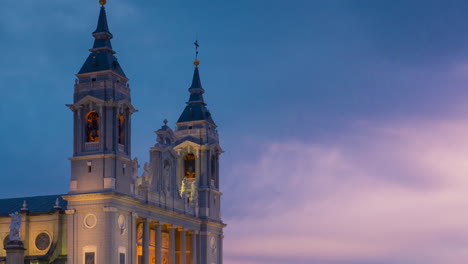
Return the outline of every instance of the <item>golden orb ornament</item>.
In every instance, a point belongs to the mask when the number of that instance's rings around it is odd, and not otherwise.
[[[196,67],[197,66],[200,64],[200,60],[196,59],[195,59],[193,63]]]
[[[107,2],[107,0],[100,0],[99,3],[104,6]]]

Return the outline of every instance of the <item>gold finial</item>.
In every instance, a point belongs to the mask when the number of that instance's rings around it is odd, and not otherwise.
[[[107,1],[108,0],[100,0],[99,2],[102,6],[106,5]]]
[[[193,63],[196,67],[197,66],[200,64],[200,60],[196,59],[195,59]]]

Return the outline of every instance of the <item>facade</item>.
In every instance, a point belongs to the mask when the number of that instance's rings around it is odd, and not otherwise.
[[[220,207],[221,193],[219,189],[219,156],[223,152],[219,144],[217,128],[203,98],[204,90],[201,83],[199,71],[199,61],[196,59],[192,83],[189,89],[189,99],[173,131],[164,120],[162,127],[155,132],[157,136],[156,143],[149,151],[149,162],[144,164],[144,175],[138,176],[139,160],[131,158],[131,118],[136,111],[131,102],[131,90],[126,76],[116,57],[111,44],[112,35],[109,30],[105,6],[101,5],[97,28],[93,33],[94,44],[75,81],[73,104],[67,105],[73,113],[73,155],[71,159],[71,176],[69,193],[65,195],[0,200],[0,239],[8,240],[9,213],[19,210],[22,204],[23,223],[20,233],[26,249],[26,263],[64,263],[85,264],[108,263],[131,264],[189,264],[222,263],[222,245],[224,224],[221,219]],[[5,260],[5,252],[0,250],[0,263]]]

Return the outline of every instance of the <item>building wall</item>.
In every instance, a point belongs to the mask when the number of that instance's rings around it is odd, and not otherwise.
[[[36,263],[49,263],[56,259],[66,257],[67,253],[67,218],[65,214],[59,210],[50,213],[32,214],[22,213],[22,223],[20,231],[20,238],[22,239],[26,249],[25,254],[25,260],[42,260]],[[11,217],[7,216],[0,216],[0,237],[2,245],[0,248],[0,262],[5,261],[6,253],[3,244],[6,238],[9,234]],[[44,242],[47,238],[51,239],[49,243]]]

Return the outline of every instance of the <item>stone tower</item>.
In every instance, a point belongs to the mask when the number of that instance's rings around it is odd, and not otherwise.
[[[217,128],[203,98],[204,90],[201,83],[199,68],[200,63],[197,58],[194,63],[195,67],[191,86],[188,90],[190,94],[184,110],[176,123],[176,128],[174,132],[167,124],[167,120],[164,120],[164,125],[156,131],[157,137],[155,146],[150,149],[150,162],[144,165],[145,171],[138,189],[137,195],[143,199],[156,203],[169,210],[183,213],[199,220],[199,249],[198,256],[201,263],[222,263],[222,244],[224,224],[221,219],[221,193],[219,189],[219,156],[223,152],[219,144]]]
[[[177,178],[180,183],[180,188],[181,194],[185,199],[197,201],[198,213],[198,217],[204,220],[201,226],[202,233],[200,242],[203,249],[200,253],[203,261],[207,261],[201,263],[219,263],[223,260],[215,258],[222,258],[222,249],[218,255],[212,251],[222,248],[222,231],[216,228],[212,229],[211,223],[221,223],[221,214],[220,210],[222,193],[219,190],[219,156],[223,152],[219,144],[217,128],[207,107],[203,97],[205,91],[202,87],[199,70],[200,61],[196,58],[192,83],[189,89],[190,97],[183,112],[176,123],[175,140],[174,150],[178,153],[178,171]]]
[[[219,143],[217,128],[203,98],[204,90],[202,86],[199,71],[199,61],[196,59],[192,83],[189,89],[190,97],[183,112],[176,123],[175,142],[174,148],[179,155],[179,172],[176,178],[185,183],[183,187],[188,197],[194,196],[198,196],[199,216],[206,219],[220,220],[220,198],[221,194],[219,191],[219,156],[222,152]],[[198,193],[190,193],[192,182],[196,179]]]
[[[73,105],[68,105],[73,112],[74,119],[73,140],[74,138],[71,172],[70,193],[81,193],[105,191],[115,191],[126,194],[133,194],[135,163],[130,159],[131,151],[131,117],[135,110],[131,103],[130,89],[128,84],[128,80],[117,59],[111,44],[112,35],[109,30],[104,6],[102,6],[100,12],[97,28],[92,34],[95,40],[91,52],[77,75],[74,92],[74,101]]]

